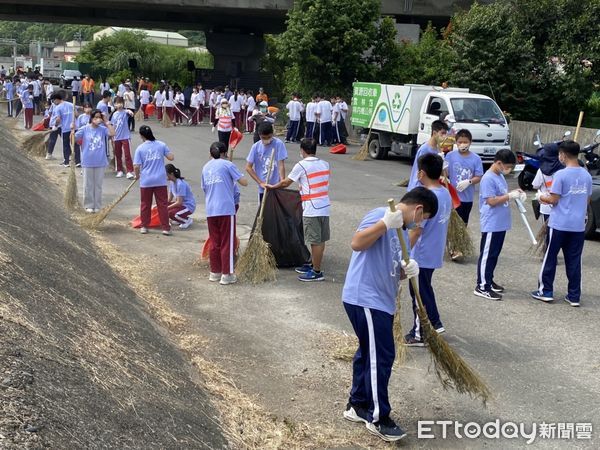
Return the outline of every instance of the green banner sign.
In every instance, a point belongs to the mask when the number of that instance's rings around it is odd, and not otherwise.
[[[381,85],[377,83],[367,83],[357,82],[353,84],[352,110],[351,119],[351,123],[353,126],[369,128],[372,124],[372,120],[381,92]]]

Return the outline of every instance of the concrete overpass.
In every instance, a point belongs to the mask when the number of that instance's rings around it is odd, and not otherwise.
[[[0,0],[0,19],[52,23],[78,23],[82,24],[180,30],[185,29],[197,29],[206,31],[207,47],[215,58],[215,69],[223,71],[234,77],[240,72],[257,71],[260,57],[264,52],[263,34],[284,31],[286,14],[293,5],[294,0],[103,0],[99,1],[83,0]],[[437,25],[444,25],[455,11],[468,8],[474,0],[381,0],[382,14],[396,17],[397,22],[421,24],[431,21]],[[484,4],[492,0],[483,0]]]

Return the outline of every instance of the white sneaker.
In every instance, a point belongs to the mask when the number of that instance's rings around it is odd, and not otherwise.
[[[148,233],[148,229],[145,227],[141,227],[140,232],[142,234],[146,234]]]
[[[216,282],[221,280],[222,273],[216,273],[210,272],[209,277],[209,281],[212,282]]]
[[[53,160],[54,158],[52,154],[48,153],[47,152],[45,159],[48,160]]]
[[[101,211],[101,209],[97,208],[92,211],[95,213],[97,213]]]
[[[193,223],[193,219],[191,217],[184,223],[179,225],[179,228],[182,229],[186,229]]]
[[[85,212],[86,211],[88,213],[93,213],[95,212],[94,209],[90,208],[86,208]]]
[[[227,285],[232,284],[237,282],[237,279],[236,275],[232,273],[233,274],[224,274],[221,276],[220,283],[222,285]]]
[[[117,171],[116,178],[120,178],[124,176],[124,173],[121,171],[119,171],[118,173]]]
[[[135,176],[133,172],[128,172],[126,176],[127,179],[133,179]]]

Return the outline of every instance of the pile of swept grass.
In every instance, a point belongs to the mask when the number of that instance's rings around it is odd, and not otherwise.
[[[92,234],[96,245],[109,263],[147,304],[154,319],[169,331],[173,340],[189,357],[193,365],[197,368],[202,381],[211,396],[211,400],[220,413],[220,421],[224,434],[234,448],[255,449],[281,449],[347,447],[359,446],[358,440],[369,439],[362,428],[356,428],[345,434],[334,428],[323,426],[313,426],[275,417],[260,406],[256,398],[242,392],[233,379],[217,365],[204,357],[204,351],[210,341],[202,336],[188,331],[189,327],[187,319],[173,312],[164,299],[144,275],[151,267],[158,267],[156,262],[151,261],[146,257],[142,258],[126,254],[97,234]],[[356,339],[348,334],[330,335],[336,349],[332,354],[337,359],[348,360],[356,349]]]

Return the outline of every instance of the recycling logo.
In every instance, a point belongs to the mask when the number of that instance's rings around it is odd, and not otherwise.
[[[392,100],[392,109],[396,111],[398,111],[400,110],[402,106],[402,102],[401,98],[400,93],[396,93],[393,99]]]

